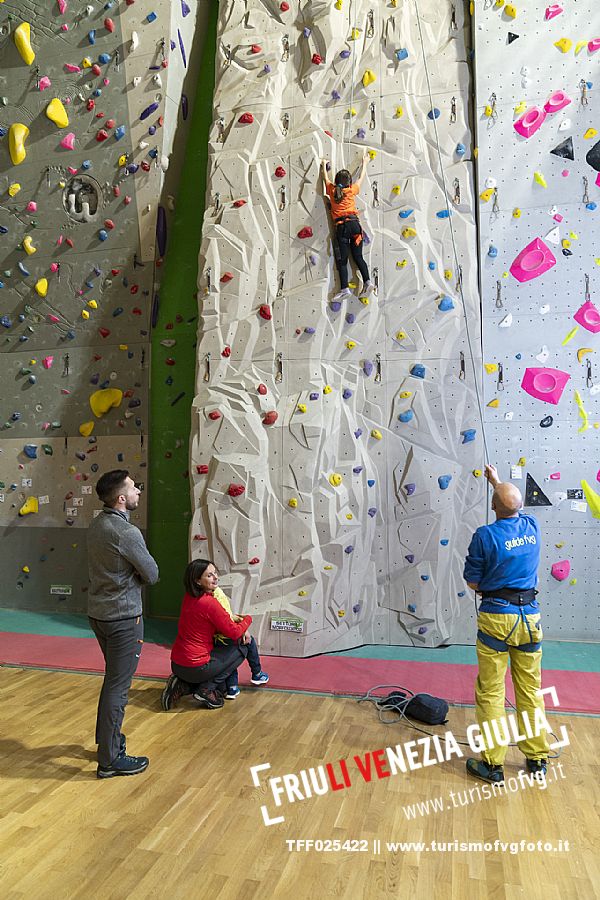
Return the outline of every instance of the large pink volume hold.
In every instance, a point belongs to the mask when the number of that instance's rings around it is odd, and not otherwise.
[[[514,129],[523,137],[528,138],[532,136],[542,125],[547,115],[546,111],[538,106],[530,107],[519,119],[517,119],[513,124]]]
[[[551,368],[547,368],[527,367],[525,371],[521,385],[522,389],[536,399],[556,405],[559,401],[566,385],[571,376],[567,372]]]
[[[577,311],[573,317],[582,327],[593,333],[600,332],[600,312],[594,304],[590,301],[586,301]]]
[[[541,275],[551,268],[556,264],[556,259],[547,245],[539,238],[535,238],[532,242],[525,247],[518,255],[513,262],[509,271],[520,283],[526,282]]]

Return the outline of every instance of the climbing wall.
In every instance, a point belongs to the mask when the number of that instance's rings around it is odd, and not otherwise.
[[[159,213],[159,199],[175,133],[186,112],[179,102],[186,66],[186,45],[194,31],[195,13],[186,3],[80,4],[62,0],[43,4],[6,2],[0,5],[0,377],[0,516],[2,605],[67,610],[84,610],[87,576],[84,530],[99,505],[93,486],[102,470],[126,467],[147,488],[148,384],[152,307],[157,289],[157,266],[164,249],[168,209]],[[146,493],[133,520],[143,528],[146,518]]]
[[[474,23],[481,268],[483,323],[485,418],[489,451],[503,479],[512,478],[526,496],[526,507],[538,517],[545,537],[540,582],[545,634],[556,639],[591,639],[600,637],[597,595],[600,568],[597,550],[600,512],[598,434],[600,423],[600,372],[598,334],[600,330],[600,224],[600,108],[597,88],[600,77],[600,16],[594,0],[548,4],[540,0],[516,5],[476,1]]]
[[[371,0],[292,2],[221,0],[208,195],[200,257],[197,391],[192,416],[191,471],[193,496],[192,555],[213,557],[236,609],[252,613],[263,651],[298,656],[367,643],[434,645],[473,640],[473,605],[462,579],[463,558],[472,532],[485,518],[481,431],[477,394],[481,365],[470,123],[470,82],[462,5],[430,0],[398,2]],[[332,236],[319,173],[320,158],[331,160],[331,177],[342,166],[357,172],[365,149],[371,156],[358,205],[365,233],[365,253],[377,291],[363,304],[356,289],[343,303],[332,299],[339,289],[332,259]]]

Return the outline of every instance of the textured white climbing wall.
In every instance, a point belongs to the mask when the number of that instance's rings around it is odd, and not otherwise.
[[[600,567],[597,551],[600,505],[592,492],[586,498],[581,481],[599,490],[598,424],[600,417],[599,297],[600,281],[600,181],[600,111],[598,88],[600,77],[600,14],[595,0],[568,0],[554,5],[537,0],[503,7],[476,1],[474,24],[482,293],[486,431],[491,458],[497,462],[502,479],[513,477],[524,493],[529,479],[528,503],[548,505],[533,506],[545,538],[540,584],[545,635],[555,638],[587,639],[600,637],[597,595]],[[525,273],[512,263],[535,240],[541,242],[525,260]]]
[[[264,651],[298,656],[372,642],[426,645],[473,640],[472,605],[462,581],[463,556],[472,531],[484,520],[484,487],[476,473],[483,463],[475,374],[480,372],[479,313],[469,117],[469,80],[462,6],[430,0],[396,3],[361,0],[286,3],[222,0],[208,198],[200,257],[198,371],[192,430],[193,521],[191,540],[193,556],[213,556],[236,608],[253,613]],[[338,286],[318,164],[326,156],[335,168],[357,170],[365,147],[373,152],[358,206],[365,233],[365,255],[378,287],[367,306],[354,294],[341,305],[331,301]],[[297,620],[302,631],[288,634],[272,628],[275,617]],[[468,320],[475,361],[467,336]]]

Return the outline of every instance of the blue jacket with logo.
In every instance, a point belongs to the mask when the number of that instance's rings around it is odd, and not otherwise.
[[[477,529],[473,536],[469,547],[464,569],[464,577],[467,582],[478,584],[479,590],[489,592],[495,589],[508,588],[524,590],[534,588],[537,583],[537,573],[540,557],[540,531],[538,523],[533,516],[520,512],[517,516],[501,519]]]

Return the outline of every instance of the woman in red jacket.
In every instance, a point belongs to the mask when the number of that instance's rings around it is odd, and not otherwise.
[[[223,707],[224,701],[220,688],[245,659],[250,638],[247,631],[252,621],[251,616],[243,616],[239,622],[234,622],[219,602],[214,598],[213,593],[218,584],[218,574],[213,562],[201,559],[193,561],[187,566],[184,577],[185,592],[178,625],[178,633],[171,652],[171,664],[172,672],[161,698],[162,709],[167,710],[174,708],[181,696],[190,693],[205,707],[212,709]],[[226,645],[214,645],[214,636],[217,632],[236,642]]]

